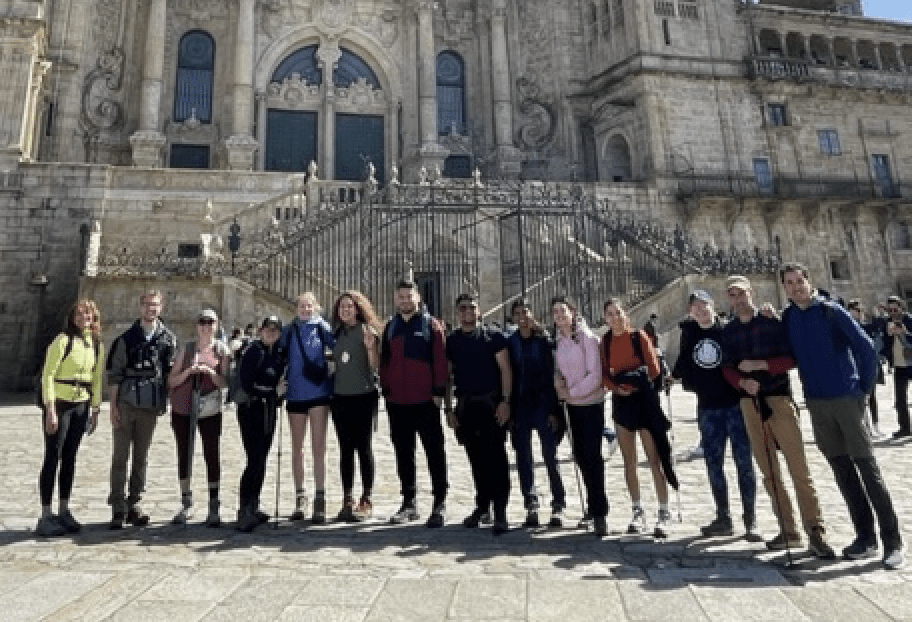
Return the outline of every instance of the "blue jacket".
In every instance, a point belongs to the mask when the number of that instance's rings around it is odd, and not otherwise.
[[[302,356],[306,356],[313,362],[319,365],[325,365],[325,349],[335,346],[335,339],[327,322],[318,315],[305,322],[298,318],[285,326],[279,342],[287,353],[287,369],[286,376],[288,384],[286,399],[292,401],[312,400],[332,396],[334,379],[330,376],[323,383],[316,385],[304,376]],[[295,330],[301,338],[299,339],[295,334]]]
[[[809,399],[828,399],[866,395],[874,388],[878,357],[871,340],[857,322],[839,305],[815,295],[810,306],[804,311],[792,303],[784,312],[783,319],[793,351],[803,386],[805,397]]]

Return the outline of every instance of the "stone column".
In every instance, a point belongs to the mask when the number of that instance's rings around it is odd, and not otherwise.
[[[827,48],[829,59],[829,63],[828,64],[832,67],[836,67],[835,49],[834,42],[833,38],[828,37],[824,39],[826,40]]]
[[[251,170],[253,166],[253,159],[259,143],[250,135],[253,122],[253,74],[254,54],[255,0],[239,0],[237,36],[235,48],[233,108],[233,132],[231,137],[227,139],[225,145],[228,157],[229,168],[233,170]]]
[[[161,166],[162,150],[166,143],[166,139],[160,131],[160,109],[163,86],[164,52],[167,22],[167,0],[150,0],[142,73],[139,129],[130,138],[134,164],[139,167],[156,168]]]
[[[342,55],[337,42],[321,44],[316,53],[317,63],[322,70],[323,80],[323,99],[321,112],[323,127],[321,132],[322,140],[318,142],[318,153],[322,153],[322,162],[317,162],[322,172],[322,177],[327,180],[334,179],[335,151],[334,147],[335,135],[335,96],[334,71]]]
[[[38,131],[36,126],[41,113],[39,101],[45,75],[51,69],[51,63],[46,61],[37,61],[33,69],[26,111],[22,140],[22,160],[31,162],[36,156]]]
[[[511,88],[512,80],[510,69],[506,29],[506,0],[493,0],[490,24],[491,40],[491,61],[492,91],[494,115],[494,137],[501,171],[507,173],[520,173],[520,159],[518,151],[513,145],[513,116]]]
[[[808,62],[812,62],[811,43],[811,35],[804,35],[803,39],[804,41],[805,54],[805,58]]]
[[[780,33],[782,32],[777,32],[780,44],[781,53],[783,58],[788,57],[787,38],[787,34]]]
[[[418,0],[417,7],[419,121],[420,132],[419,165],[429,171],[443,168],[443,161],[449,153],[438,143],[438,104],[436,94],[437,85],[436,70],[436,56],[433,13],[435,2],[431,0]]]
[[[874,45],[874,49],[876,68],[879,70],[883,70],[884,68],[879,44],[875,43]]]
[[[35,100],[48,65],[38,60],[46,54],[46,26],[40,13],[40,5],[22,8],[22,18],[0,18],[0,26],[4,33],[0,45],[0,80],[4,86],[0,93],[0,160],[0,171],[16,170],[21,159],[29,158],[30,133],[35,123],[34,115],[40,114]],[[35,14],[27,14],[26,9],[35,9]]]
[[[260,171],[265,169],[265,153],[268,111],[268,99],[265,92],[256,92],[256,100],[258,104],[257,109],[257,134],[256,138],[263,148],[258,151],[257,160],[257,167]]]
[[[852,67],[857,69],[859,67],[858,58],[858,40],[854,38],[850,39],[851,47],[851,57],[850,62]]]

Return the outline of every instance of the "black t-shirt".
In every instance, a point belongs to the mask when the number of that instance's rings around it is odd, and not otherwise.
[[[502,333],[488,330],[478,326],[471,334],[458,329],[446,339],[446,354],[453,367],[453,372],[457,395],[477,395],[495,392],[502,396],[500,369],[495,358],[497,353],[507,348],[507,342]]]
[[[740,398],[739,394],[727,381],[722,372],[722,360],[723,326],[718,320],[708,328],[702,328],[696,321],[690,320],[681,324],[681,345],[679,357],[673,375],[681,377],[685,389],[696,393],[699,408],[715,409],[732,407],[738,404]]]

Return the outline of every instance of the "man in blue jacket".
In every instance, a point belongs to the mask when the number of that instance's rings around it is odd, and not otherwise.
[[[869,337],[842,307],[819,296],[810,283],[808,269],[801,264],[789,263],[779,273],[791,304],[782,315],[800,375],[817,445],[830,464],[837,484],[844,498],[856,532],[856,539],[842,551],[847,560],[869,558],[878,554],[874,518],[876,512],[884,548],[883,564],[892,569],[900,567],[904,560],[903,545],[893,504],[872,451],[871,439],[863,421],[866,397],[876,381],[877,354]]]

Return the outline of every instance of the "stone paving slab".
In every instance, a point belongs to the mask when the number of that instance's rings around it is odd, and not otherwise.
[[[293,506],[287,427],[283,430],[281,464],[275,447],[271,455],[263,499],[264,510],[275,510],[276,481],[280,482],[280,521],[243,535],[231,529],[243,457],[234,412],[226,411],[222,441],[223,529],[202,527],[203,507],[188,527],[171,526],[169,520],[179,504],[174,443],[167,418],[160,418],[151,453],[145,507],[153,517],[149,528],[108,532],[107,484],[111,436],[104,407],[99,431],[82,442],[71,509],[86,526],[81,534],[54,539],[37,538],[33,531],[39,512],[37,481],[42,455],[38,409],[27,404],[28,396],[0,395],[0,573],[0,622],[7,620],[281,620],[753,620],[912,619],[912,566],[897,572],[884,571],[878,559],[859,562],[817,560],[799,548],[790,567],[783,553],[772,553],[739,537],[708,539],[698,537],[699,526],[714,516],[703,461],[687,455],[697,438],[693,397],[674,389],[671,400],[682,494],[671,501],[676,521],[667,541],[623,534],[630,511],[619,454],[607,459],[606,486],[612,510],[608,518],[610,536],[600,541],[575,526],[581,509],[568,445],[560,446],[559,457],[570,504],[565,529],[519,529],[523,514],[515,470],[509,515],[513,530],[501,537],[492,537],[489,528],[463,529],[459,521],[472,509],[473,492],[466,454],[447,432],[450,489],[446,527],[429,531],[420,523],[390,527],[385,519],[399,507],[398,485],[385,413],[381,413],[374,443],[377,473],[374,519],[362,524],[295,525],[286,519]],[[848,517],[825,461],[814,446],[807,413],[801,420],[811,469],[819,491],[832,542],[837,550],[852,539]],[[878,441],[876,451],[909,541],[912,497],[904,480],[912,470],[912,442]],[[333,516],[341,502],[336,441],[330,430],[327,460],[328,511]],[[425,518],[430,508],[430,489],[423,454],[418,450],[419,509]],[[655,516],[656,502],[642,451],[639,474],[648,518]],[[777,530],[768,499],[761,489],[757,503],[761,530],[770,535]],[[893,431],[892,386],[879,387],[884,431]],[[206,498],[201,450],[197,452],[194,484],[198,498]],[[740,514],[734,466],[726,464],[734,515]],[[536,472],[545,507],[549,502],[544,467],[539,460]]]

